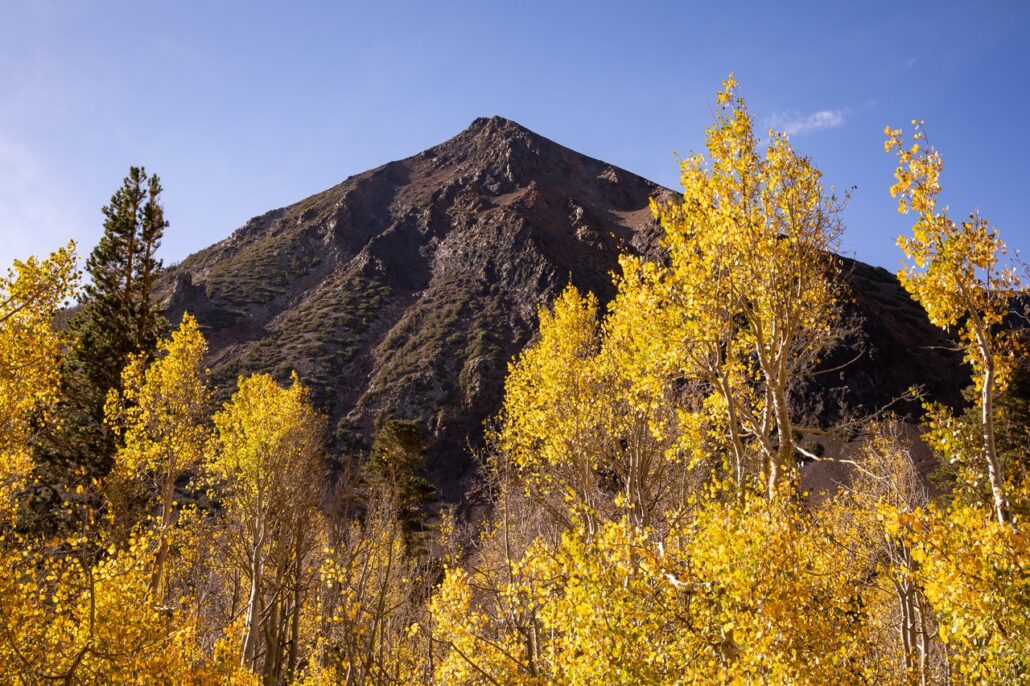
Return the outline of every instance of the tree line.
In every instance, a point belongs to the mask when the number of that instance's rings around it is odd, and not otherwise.
[[[42,259],[17,260],[0,284],[0,662],[8,683],[378,684],[1030,684],[1030,479],[1030,368],[1013,315],[1025,292],[997,231],[978,213],[956,222],[940,203],[942,161],[918,121],[909,137],[888,127],[884,147],[898,158],[891,194],[915,223],[898,244],[908,260],[898,278],[934,324],[952,334],[972,373],[964,410],[925,401],[920,434],[886,408],[830,421],[806,409],[803,393],[850,332],[842,312],[849,296],[836,255],[847,198],[824,188],[820,171],[777,132],[762,141],[732,75],[719,91],[705,152],[681,161],[682,197],[651,206],[664,231],[660,258],[621,256],[615,298],[603,312],[595,296],[569,287],[539,312],[539,335],[509,366],[502,409],[491,424],[476,489],[488,512],[473,520],[436,504],[420,472],[426,438],[415,424],[397,419],[381,426],[369,452],[328,468],[325,419],[296,375],[284,386],[263,373],[240,378],[230,399],[218,406],[205,365],[207,342],[192,315],[170,325],[153,300],[165,220],[159,178],[134,167],[104,210],[104,236],[86,262],[90,283],[80,290],[74,243]],[[828,493],[811,495],[802,488],[802,465],[817,462],[843,463],[848,475]],[[930,475],[913,454],[923,442],[938,464]],[[73,297],[81,301],[65,326],[54,321]]]

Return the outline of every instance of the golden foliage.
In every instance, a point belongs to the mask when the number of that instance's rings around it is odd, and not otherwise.
[[[885,150],[895,152],[899,160],[890,194],[898,199],[898,211],[903,214],[914,213],[919,216],[910,235],[898,237],[898,244],[912,263],[897,273],[902,284],[923,307],[932,323],[946,329],[958,326],[960,343],[973,370],[974,386],[980,395],[981,415],[980,455],[992,493],[996,518],[1002,523],[1010,520],[1008,496],[995,445],[993,404],[995,393],[1004,390],[1014,367],[1024,352],[1013,331],[1003,325],[1012,295],[1021,291],[1020,279],[1014,269],[1000,264],[1006,250],[998,232],[977,212],[958,225],[937,202],[941,187],[942,155],[928,143],[922,122],[912,121],[915,130],[912,143],[907,145],[899,129],[885,128]]]
[[[313,552],[317,546],[318,494],[311,481],[321,477],[324,418],[310,406],[308,390],[294,377],[290,388],[282,388],[270,376],[262,374],[240,379],[238,390],[224,408],[214,416],[215,436],[212,446],[214,454],[208,466],[225,504],[230,554],[248,588],[242,643],[242,663],[275,684],[296,673],[304,643],[314,639],[301,631],[307,627],[308,591],[314,576]]]
[[[11,496],[17,492],[31,468],[27,446],[32,430],[32,422],[58,421],[50,412],[58,397],[61,340],[52,323],[57,310],[75,294],[79,275],[76,269],[75,243],[70,243],[43,260],[31,257],[24,261],[16,261],[0,281],[0,518],[10,518],[14,504]]]
[[[0,643],[0,661],[8,675],[18,675],[24,683],[116,683],[120,684],[207,683],[207,672],[201,665],[192,618],[158,603],[150,587],[151,571],[159,548],[154,535],[144,531],[132,537],[125,546],[96,550],[99,541],[82,536],[57,542],[33,543],[21,541],[5,550],[4,561],[7,570],[0,580],[0,620],[3,639]]]
[[[839,337],[837,264],[831,253],[841,231],[839,215],[843,203],[823,189],[820,171],[791,147],[785,135],[773,132],[763,154],[754,133],[752,119],[731,75],[717,99],[716,122],[706,133],[707,158],[697,154],[681,161],[682,201],[651,207],[665,231],[663,242],[669,256],[667,267],[623,257],[624,275],[613,310],[642,308],[657,315],[649,322],[634,318],[653,342],[651,356],[665,368],[704,382],[713,397],[699,414],[687,418],[700,427],[715,420],[712,430],[724,432],[738,488],[743,486],[752,453],[757,452],[764,487],[769,498],[795,478],[793,459],[797,418],[791,396],[792,383],[812,370]]]

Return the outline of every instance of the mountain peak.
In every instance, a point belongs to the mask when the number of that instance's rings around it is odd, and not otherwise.
[[[539,136],[526,127],[515,121],[498,115],[487,117],[478,117],[472,121],[466,129],[467,132],[496,134],[504,136],[509,135],[527,134],[538,137]]]
[[[560,145],[541,136],[515,121],[497,115],[489,117],[479,117],[473,120],[463,132],[432,150],[441,147],[462,148],[469,152],[475,150],[503,148],[507,150],[522,148],[535,154],[539,153],[542,146],[555,150],[564,149]]]

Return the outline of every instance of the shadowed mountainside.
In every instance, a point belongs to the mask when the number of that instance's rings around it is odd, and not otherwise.
[[[499,409],[507,363],[529,341],[536,326],[536,306],[550,301],[569,281],[607,301],[614,293],[610,277],[620,252],[657,254],[658,228],[647,207],[651,196],[672,197],[672,192],[627,171],[571,151],[506,119],[478,119],[456,137],[411,157],[357,175],[322,193],[251,219],[228,238],[185,259],[162,276],[161,292],[173,322],[187,309],[197,317],[210,341],[213,378],[228,396],[237,375],[264,370],[285,381],[293,368],[313,389],[317,404],[330,416],[335,450],[342,452],[366,448],[376,427],[391,418],[416,420],[429,436],[428,477],[452,500],[460,496],[471,464],[469,448],[482,445],[483,422]],[[857,362],[820,380],[823,388],[848,388],[846,402],[868,408],[883,404],[915,383],[924,383],[931,396],[954,403],[967,377],[956,356],[941,349],[947,343],[889,272],[860,263],[847,264],[856,312],[863,319],[868,349]]]

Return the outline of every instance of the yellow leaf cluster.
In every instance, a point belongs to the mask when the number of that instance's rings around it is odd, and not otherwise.
[[[75,243],[70,243],[42,261],[32,257],[24,261],[17,261],[0,280],[0,519],[8,519],[12,514],[13,503],[11,497],[23,483],[31,465],[26,445],[32,430],[32,421],[54,421],[51,410],[57,400],[62,339],[52,325],[55,314],[75,294],[79,275],[76,266]]]

